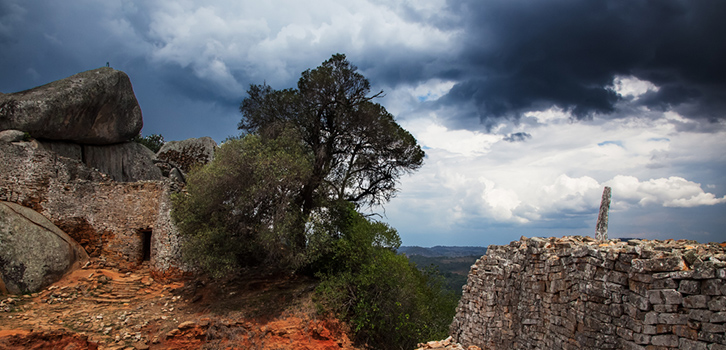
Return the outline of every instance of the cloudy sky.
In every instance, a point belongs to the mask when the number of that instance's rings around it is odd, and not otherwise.
[[[426,165],[417,173],[402,180],[398,197],[385,206],[385,219],[399,230],[405,245],[474,245],[505,244],[522,236],[593,235],[603,186],[613,187],[610,237],[683,238],[705,242],[726,240],[726,14],[726,1],[691,1],[471,0],[433,1],[377,0],[365,1],[115,0],[0,0],[0,93],[19,91],[109,64],[129,74],[144,115],[144,135],[160,133],[169,141],[211,135],[217,142],[237,133],[238,106],[250,84],[267,83],[277,89],[294,87],[302,71],[315,67],[335,53],[344,53],[385,97],[379,100],[427,151]]]

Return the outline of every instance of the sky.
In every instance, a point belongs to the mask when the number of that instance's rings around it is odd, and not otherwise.
[[[17,92],[108,64],[129,74],[144,117],[143,135],[162,134],[167,141],[210,136],[218,142],[238,134],[239,106],[250,85],[266,83],[276,89],[295,87],[302,71],[316,67],[335,53],[342,53],[371,81],[373,92],[385,91],[379,101],[427,152],[424,166],[416,173],[401,179],[398,196],[376,212],[399,231],[404,245],[445,245],[486,246],[534,236],[594,235],[603,186],[612,187],[609,236],[650,239],[692,239],[701,242],[726,242],[726,18],[726,1],[715,0],[691,1],[474,0],[430,1],[378,0],[363,1],[131,0],[0,0],[0,93]]]

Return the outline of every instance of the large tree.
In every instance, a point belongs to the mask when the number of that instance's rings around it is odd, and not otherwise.
[[[324,205],[328,201],[342,200],[352,202],[359,206],[367,206],[385,203],[395,195],[397,181],[403,175],[422,167],[424,154],[413,136],[398,125],[391,114],[379,104],[372,101],[383,93],[370,94],[370,82],[341,54],[336,54],[315,69],[303,72],[296,89],[273,90],[269,85],[252,85],[240,106],[243,117],[238,128],[248,133],[256,133],[265,138],[275,138],[284,130],[295,129],[312,160],[311,175],[306,179],[296,198],[303,220],[307,219],[314,209]],[[304,246],[305,242],[304,232],[300,232],[296,244]]]

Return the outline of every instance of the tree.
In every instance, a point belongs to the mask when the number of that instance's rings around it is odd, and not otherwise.
[[[275,138],[281,130],[291,128],[296,131],[312,160],[311,174],[304,182],[296,200],[301,212],[301,220],[297,229],[297,245],[305,246],[303,224],[315,209],[330,201],[339,200],[349,201],[359,206],[368,206],[386,203],[395,195],[397,181],[403,175],[414,171],[422,166],[424,154],[414,137],[396,123],[393,116],[382,106],[371,101],[376,98],[382,96],[382,92],[370,95],[370,84],[342,54],[336,54],[315,69],[303,72],[296,89],[274,90],[267,85],[252,85],[240,106],[243,118],[238,127],[248,133],[256,133],[265,138]]]
[[[140,133],[131,140],[138,143],[139,143],[149,148],[152,152],[157,153],[160,149],[165,143],[163,136],[160,134],[154,134],[143,137]]]

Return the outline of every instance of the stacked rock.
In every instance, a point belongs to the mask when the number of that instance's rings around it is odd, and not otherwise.
[[[588,237],[538,238],[523,238],[506,246],[490,246],[486,254],[473,265],[451,329],[454,339],[465,345],[476,345],[486,349],[664,349],[668,348],[726,350],[726,249],[722,243],[699,244],[694,241],[651,241],[631,240],[627,242],[612,239],[602,244]]]

